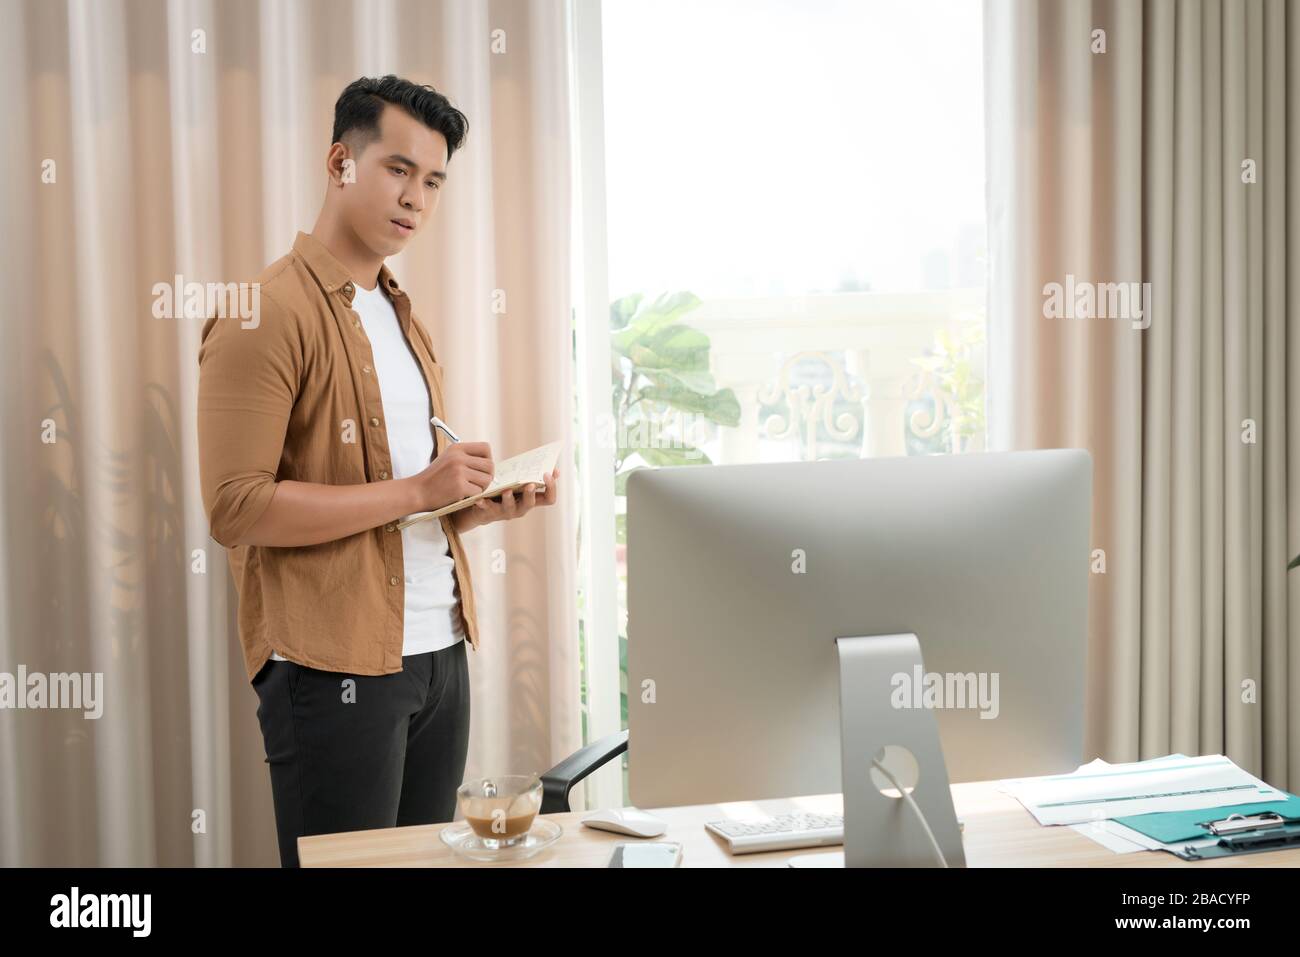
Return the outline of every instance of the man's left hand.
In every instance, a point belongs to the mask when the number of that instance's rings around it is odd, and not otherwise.
[[[486,498],[480,499],[473,505],[456,512],[454,516],[454,527],[460,532],[495,522],[520,518],[535,507],[552,505],[557,501],[558,466],[545,478],[545,491],[538,496],[535,484],[531,483],[520,489],[503,492],[499,502]]]

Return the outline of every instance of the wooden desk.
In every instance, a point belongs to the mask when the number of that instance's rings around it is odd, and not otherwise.
[[[1253,854],[1234,858],[1189,863],[1161,850],[1118,855],[1066,827],[1041,827],[1017,801],[995,790],[996,782],[955,784],[952,788],[957,815],[964,823],[964,844],[968,867],[990,867],[1300,867],[1300,849]],[[368,830],[302,837],[298,845],[302,867],[386,866],[407,867],[605,867],[615,842],[639,839],[584,827],[580,822],[588,811],[545,815],[562,826],[564,832],[556,843],[532,859],[517,863],[476,863],[458,858],[438,837],[444,824]],[[789,850],[732,856],[723,841],[704,829],[704,821],[802,810],[826,813],[842,813],[842,795],[834,794],[799,798],[650,809],[668,825],[667,833],[656,840],[682,842],[684,867],[785,867],[791,855],[817,853],[818,849]]]

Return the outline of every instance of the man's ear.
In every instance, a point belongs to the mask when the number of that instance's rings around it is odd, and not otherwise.
[[[331,186],[340,187],[356,182],[356,164],[350,148],[343,142],[335,142],[331,147],[327,155],[327,172]]]

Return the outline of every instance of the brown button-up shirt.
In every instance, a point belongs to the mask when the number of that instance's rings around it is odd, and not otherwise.
[[[395,522],[330,542],[297,547],[231,546],[259,520],[281,479],[339,485],[388,480],[393,470],[372,349],[358,314],[350,308],[356,289],[345,267],[315,238],[299,231],[291,252],[273,263],[258,278],[258,308],[253,318],[209,316],[202,330],[197,424],[201,491],[213,539],[225,546],[239,595],[239,634],[250,683],[274,651],[306,667],[373,676],[401,671],[404,634],[404,572],[402,539]],[[430,416],[443,416],[443,374],[423,325],[413,315],[409,299],[384,265],[379,276],[430,391]],[[453,556],[458,602],[467,640],[477,649],[478,633],[468,560],[450,514],[440,519]],[[437,455],[450,441],[439,429],[433,429]]]

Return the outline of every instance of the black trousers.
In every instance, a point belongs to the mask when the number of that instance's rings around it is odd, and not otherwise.
[[[282,867],[298,867],[298,836],[452,821],[456,810],[456,789],[462,783],[468,748],[470,696],[465,640],[447,648],[404,657],[402,672],[373,676],[318,670],[289,661],[268,660],[252,682],[260,700],[258,711],[270,773]]]

